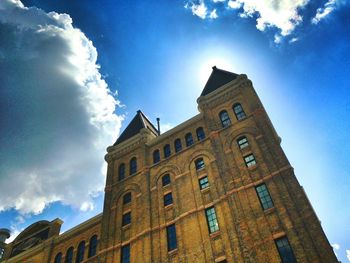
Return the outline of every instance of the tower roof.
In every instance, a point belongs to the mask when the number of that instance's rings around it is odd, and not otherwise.
[[[215,66],[211,68],[213,69],[213,70],[200,96],[204,96],[212,92],[222,86],[237,78],[238,74],[227,71],[220,69]]]
[[[118,138],[114,144],[114,146],[119,144],[124,141],[134,136],[139,133],[142,128],[145,128],[149,130],[154,134],[157,136],[158,135],[158,131],[157,130],[154,126],[148,119],[141,111],[142,110],[138,110],[135,116],[128,125]]]

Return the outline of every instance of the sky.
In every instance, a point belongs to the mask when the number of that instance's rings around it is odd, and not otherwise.
[[[106,166],[104,160],[107,146],[112,145],[139,108],[154,122],[160,116],[162,131],[169,129],[198,114],[196,102],[214,65],[222,69],[245,74],[250,78],[282,141],[282,146],[294,169],[298,180],[305,190],[339,259],[350,263],[350,174],[349,156],[350,152],[350,123],[348,115],[350,108],[350,0],[283,0],[279,1],[255,0],[152,1],[102,0],[73,1],[69,0],[0,0],[0,7],[0,191],[0,227],[7,227],[13,232],[12,239],[30,224],[43,219],[52,220],[58,217],[65,221],[61,230],[66,230],[102,212]]]

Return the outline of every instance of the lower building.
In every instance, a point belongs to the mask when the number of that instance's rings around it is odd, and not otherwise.
[[[337,260],[317,217],[305,193],[295,177],[294,172],[280,145],[281,139],[277,134],[249,79],[243,74],[239,75],[213,67],[213,71],[197,101],[199,113],[176,127],[162,134],[140,110],[113,145],[108,147],[105,159],[108,164],[103,213],[60,235],[61,220],[37,222],[25,230],[12,242],[4,247],[3,262],[44,262],[53,263],[91,262],[116,263],[201,262],[242,262],[293,263],[318,262],[331,263]]]

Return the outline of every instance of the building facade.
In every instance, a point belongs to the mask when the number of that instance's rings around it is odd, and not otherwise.
[[[249,79],[243,74],[239,75],[213,67],[213,71],[197,101],[199,114],[163,134],[139,111],[112,147],[108,147],[105,159],[108,164],[103,213],[60,235],[59,230],[62,223],[59,219],[50,222],[44,221],[36,223],[25,230],[11,243],[5,246],[4,262],[53,262],[57,263],[88,262],[118,263],[203,262],[264,262],[271,263],[338,262],[307,197],[294,174],[293,169],[280,146],[281,142]]]

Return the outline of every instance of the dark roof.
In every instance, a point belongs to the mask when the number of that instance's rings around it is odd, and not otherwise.
[[[238,74],[219,69],[215,66],[214,66],[211,74],[200,96],[204,96],[212,92],[222,86],[237,78]]]
[[[115,145],[119,144],[124,141],[134,136],[139,133],[142,128],[146,128],[150,130],[153,134],[158,135],[158,131],[142,112],[138,110],[136,115],[135,116],[119,137],[114,144]]]

